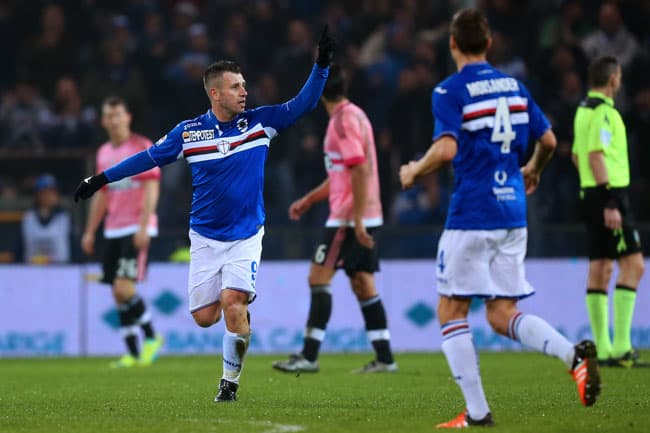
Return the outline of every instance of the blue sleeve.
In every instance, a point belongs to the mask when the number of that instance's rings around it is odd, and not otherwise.
[[[298,94],[290,100],[282,104],[260,107],[256,110],[263,118],[264,123],[279,132],[293,124],[302,116],[309,111],[315,108],[320,98],[328,76],[329,71],[329,67],[321,68],[314,64],[311,73],[306,82]]]
[[[459,95],[443,83],[435,88],[432,94],[432,111],[434,119],[434,123],[433,142],[446,134],[458,139],[462,124],[462,105],[459,101]]]
[[[146,171],[156,166],[154,161],[146,150],[145,150],[133,155],[128,158],[104,171],[104,173],[109,182],[115,182],[127,177],[135,175]]]
[[[537,104],[530,94],[527,88],[521,83],[519,83],[522,93],[527,99],[527,110],[529,117],[530,136],[536,142],[547,130],[551,128],[551,124],[541,109]]]
[[[181,138],[183,127],[185,122],[181,122],[168,133],[162,137],[152,146],[147,149],[150,156],[157,166],[163,166],[176,161],[181,155],[183,151],[183,142]]]

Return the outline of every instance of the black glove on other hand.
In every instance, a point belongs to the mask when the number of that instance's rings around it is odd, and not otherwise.
[[[335,47],[335,41],[332,35],[328,31],[328,25],[326,24],[323,29],[321,35],[318,45],[318,56],[316,60],[317,65],[322,68],[329,66],[333,58]]]
[[[85,200],[89,198],[97,191],[101,188],[108,183],[108,179],[103,172],[102,173],[89,177],[80,182],[74,194],[74,201],[78,203],[79,199]]]

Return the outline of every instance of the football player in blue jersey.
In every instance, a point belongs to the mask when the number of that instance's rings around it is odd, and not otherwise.
[[[190,311],[196,323],[203,328],[218,323],[223,313],[226,328],[223,340],[223,374],[215,402],[235,401],[244,358],[250,339],[250,317],[247,306],[256,296],[256,280],[261,254],[265,215],[263,199],[264,167],[271,139],[317,105],[324,87],[334,51],[334,41],[326,26],[320,37],[316,62],[306,83],[294,98],[282,104],[246,110],[246,83],[238,65],[230,61],[219,61],[209,66],[202,77],[211,106],[207,112],[193,119],[181,122],[153,146],[96,175],[82,180],[75,193],[75,201],[89,198],[105,184],[184,158],[191,167],[193,194],[190,216],[190,264],[188,290]]]
[[[435,122],[432,146],[424,156],[401,167],[400,178],[403,188],[410,188],[418,176],[433,172],[450,161],[454,165],[455,181],[446,224],[438,246],[436,273],[439,297],[438,314],[443,338],[442,347],[452,373],[464,396],[466,408],[459,416],[446,423],[438,424],[438,428],[459,428],[475,425],[493,425],[493,419],[482,386],[476,352],[467,318],[471,299],[477,297],[485,300],[488,321],[495,331],[533,349],[559,358],[572,370],[582,405],[594,404],[601,388],[595,346],[592,341],[583,341],[575,346],[540,317],[518,311],[517,301],[533,294],[534,290],[525,279],[524,262],[527,241],[526,196],[536,190],[542,170],[554,152],[556,140],[548,121],[525,87],[515,79],[499,71],[486,62],[486,51],[492,42],[486,18],[477,9],[463,9],[455,14],[451,23],[449,47],[458,71],[434,88],[432,99],[432,108]],[[529,140],[537,141],[533,154],[527,162],[523,160]]]

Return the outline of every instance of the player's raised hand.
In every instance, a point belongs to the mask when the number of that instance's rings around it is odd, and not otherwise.
[[[103,172],[102,173],[87,178],[80,182],[74,194],[74,201],[78,203],[79,199],[85,200],[89,198],[97,191],[101,188],[108,183],[108,180]]]
[[[298,221],[303,214],[311,207],[311,203],[305,196],[295,201],[290,205],[289,210],[289,215],[290,219],[294,221]]]
[[[318,56],[316,62],[319,67],[323,68],[329,66],[333,58],[335,47],[335,40],[328,30],[328,25],[326,24],[323,29],[318,44]]]

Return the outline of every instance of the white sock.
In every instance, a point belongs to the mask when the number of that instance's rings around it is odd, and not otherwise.
[[[243,368],[243,362],[248,346],[250,339],[250,334],[246,335],[242,335],[230,332],[226,329],[223,338],[222,346],[223,358],[223,379],[233,382],[238,384],[242,368]]]
[[[574,345],[570,342],[555,329],[541,318],[530,314],[525,314],[518,312],[509,319],[508,330],[509,337],[525,346],[548,355],[556,357],[563,361],[570,369],[572,366],[575,352]]]
[[[469,416],[475,420],[483,419],[490,411],[485,396],[481,381],[477,355],[474,346],[471,332],[467,320],[463,319],[448,322],[441,327],[443,339],[442,348],[454,378],[461,390],[465,400]]]

